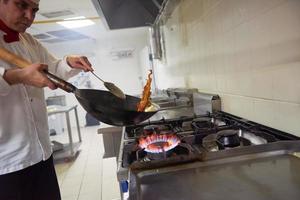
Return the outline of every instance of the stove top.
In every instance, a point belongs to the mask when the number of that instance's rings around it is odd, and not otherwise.
[[[157,133],[170,131],[174,133],[179,133],[184,134],[182,133],[193,131],[194,133],[199,132],[210,130],[214,128],[233,124],[233,122],[227,121],[223,121],[214,117],[210,115],[204,115],[202,116],[196,115],[192,116],[185,116],[177,118],[171,119],[166,119],[162,118],[161,120],[151,121],[137,125],[127,126],[125,130],[125,138],[130,140],[131,139],[135,139],[141,137],[146,136],[154,131]]]
[[[282,140],[296,140],[300,138],[253,122],[224,112],[216,112],[216,113],[201,116],[197,115],[186,117],[182,117],[171,119],[163,119],[155,121],[149,121],[139,125],[129,126],[125,128],[125,139],[123,148],[122,165],[123,168],[139,169],[154,168],[182,163],[198,161],[201,160],[205,152],[226,151],[227,149],[240,148],[247,146],[259,145]]]

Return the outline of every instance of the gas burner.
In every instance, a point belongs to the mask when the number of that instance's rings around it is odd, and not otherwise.
[[[215,119],[210,117],[202,117],[198,118],[195,118],[191,123],[191,127],[195,132],[195,134],[200,134],[204,132],[216,130],[214,129],[218,127],[218,125],[214,123],[215,121]]]
[[[171,124],[167,124],[168,123],[164,124],[150,124],[144,125],[132,126],[126,127],[126,129],[127,137],[132,139],[135,138],[139,138],[145,136],[151,135],[155,133],[159,134],[162,131],[169,131],[173,130],[173,126]]]
[[[227,113],[221,112],[217,112],[209,115],[174,118],[175,119],[165,119],[154,121],[149,121],[142,124],[129,126],[125,127],[122,163],[122,167],[129,167],[139,169],[154,168],[199,160],[205,152],[226,151],[230,149],[241,148],[249,146],[261,145],[282,140],[294,140],[299,138],[288,134]]]
[[[144,126],[143,128],[143,132],[144,134],[142,135],[146,135],[147,137],[147,135],[158,134],[164,131],[168,131],[172,129],[171,128],[169,125],[146,125],[148,126]]]
[[[219,149],[219,147],[217,139],[217,135],[215,134],[211,134],[206,136],[202,139],[202,146],[208,151],[218,151]]]
[[[203,117],[201,118],[197,118],[192,121],[192,123],[193,127],[197,129],[208,128],[212,128],[214,126],[212,118],[207,117]]]
[[[172,154],[177,155],[173,153],[172,150],[168,150],[170,151],[158,153],[149,153],[151,152],[146,153],[145,158],[144,156],[143,161],[148,162],[146,161],[157,160],[162,160],[167,159],[167,158],[172,156]]]
[[[161,153],[166,152],[176,147],[180,142],[179,138],[176,135],[172,134],[154,134],[147,136],[139,139],[139,147],[149,153]]]
[[[242,146],[247,146],[251,144],[250,141],[245,138],[240,137],[240,131],[235,129],[224,129],[226,130],[218,131],[218,132],[214,134],[210,134],[204,137],[202,141],[202,144],[205,149],[209,151],[217,151],[226,149],[231,148]]]
[[[190,154],[192,150],[191,146],[188,145],[183,143],[179,143],[177,146],[168,151],[159,153],[153,153],[149,152],[145,153],[143,158],[141,159],[145,162],[151,161],[154,160],[165,160],[169,158],[185,155],[189,155]]]
[[[150,135],[156,133],[158,134],[160,131],[160,126],[158,125],[150,125],[143,127],[143,131],[145,135]]]
[[[222,147],[226,148],[230,147],[229,148],[240,146],[241,142],[239,135],[239,131],[237,130],[231,129],[227,129],[229,130],[224,130],[217,132],[217,138],[218,142],[222,145]]]
[[[225,150],[231,148],[246,146],[263,144],[267,144],[267,140],[262,137],[248,131],[240,129],[227,129],[219,131],[218,132],[214,134],[210,134],[206,136],[202,139],[202,146],[208,151],[214,151]]]

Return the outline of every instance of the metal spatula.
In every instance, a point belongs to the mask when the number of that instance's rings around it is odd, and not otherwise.
[[[127,98],[126,97],[122,90],[112,83],[111,82],[107,82],[102,79],[93,72],[91,71],[92,74],[97,78],[104,83],[104,85],[111,93],[119,98],[123,99]]]

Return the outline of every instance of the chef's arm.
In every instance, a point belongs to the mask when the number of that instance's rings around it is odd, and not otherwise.
[[[74,55],[70,55],[66,57],[66,61],[67,63],[71,68],[80,69],[84,70],[85,72],[92,71],[93,71],[92,65],[91,64],[86,56]]]
[[[21,68],[16,68],[6,69],[4,72],[2,76],[3,80],[9,85],[20,84],[24,84],[42,88],[43,87],[48,87],[52,89],[56,88],[54,84],[50,81],[42,71],[48,68],[46,67],[48,66],[41,64],[33,64],[25,68],[19,69]]]
[[[60,60],[56,58],[44,47],[37,41],[35,46],[38,48],[42,58],[43,58],[42,63],[47,63],[49,71],[54,74],[61,78],[66,80],[76,75],[83,70],[83,71],[87,72],[88,71],[93,71],[93,70],[90,63],[87,58],[88,57],[82,56],[72,55],[66,56],[62,59]]]

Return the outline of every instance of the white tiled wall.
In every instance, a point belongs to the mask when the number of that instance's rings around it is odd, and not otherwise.
[[[156,63],[156,76],[158,88],[175,87],[195,87],[204,92],[219,93],[222,98],[222,109],[226,111],[281,130],[300,135],[300,0],[182,0],[164,28],[166,56],[163,60]]]

